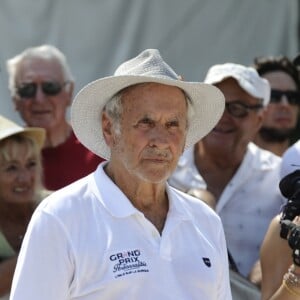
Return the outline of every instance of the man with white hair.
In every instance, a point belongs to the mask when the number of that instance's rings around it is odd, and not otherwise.
[[[175,169],[179,158],[184,149],[192,146],[215,126],[224,111],[224,95],[215,87],[204,83],[184,82],[163,60],[156,49],[148,49],[132,59],[124,63],[116,70],[115,75],[97,80],[84,87],[75,98],[72,108],[72,124],[76,135],[85,146],[98,155],[107,159],[90,175],[53,194],[39,206],[31,221],[23,243],[12,286],[12,300],[59,300],[74,299],[78,300],[135,299],[194,300],[198,299],[231,300],[226,242],[220,218],[202,202],[169,186],[167,180]]]
[[[279,171],[281,159],[270,152],[261,149],[251,142],[262,125],[264,107],[268,104],[270,93],[270,87],[267,81],[259,76],[253,68],[231,63],[220,64],[210,67],[204,82],[217,86],[223,93],[225,97],[225,110],[223,115],[212,131],[195,145],[186,151],[179,161],[177,169],[169,181],[170,184],[184,191],[194,188],[200,188],[210,191],[216,199],[216,211],[221,218],[224,228],[227,245],[240,273],[245,276],[249,275],[255,263],[259,258],[259,249],[271,219],[278,213],[284,200],[281,196],[278,185],[279,181]]]
[[[14,106],[27,126],[40,127],[46,129],[46,137],[45,144],[42,151],[43,171],[45,187],[50,190],[56,190],[65,186],[95,170],[99,163],[104,160],[85,148],[77,139],[67,118],[67,109],[71,105],[72,101],[74,85],[74,80],[65,56],[59,49],[51,45],[42,45],[40,46],[27,48],[19,54],[13,57],[7,61],[7,67],[9,78],[9,87]]]

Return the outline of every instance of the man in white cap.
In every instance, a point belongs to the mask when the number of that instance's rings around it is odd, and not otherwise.
[[[278,213],[284,201],[279,190],[279,171],[281,158],[269,152],[261,149],[251,142],[262,124],[263,116],[263,108],[269,102],[270,87],[266,79],[261,78],[253,68],[231,63],[211,66],[204,81],[214,85],[223,92],[226,101],[224,114],[212,131],[195,145],[186,151],[179,161],[177,169],[169,181],[170,184],[184,191],[194,188],[200,188],[210,191],[216,199],[216,212],[220,215],[224,228],[228,248],[239,270],[244,276],[248,276],[259,257],[259,249],[271,219]]]
[[[120,66],[113,76],[97,80],[84,87],[75,98],[71,114],[74,131],[80,141],[89,149],[107,160],[101,164],[95,172],[55,193],[42,203],[33,217],[25,236],[12,287],[12,300],[54,300],[156,299],[173,300],[213,299],[224,300],[231,299],[226,244],[220,218],[202,202],[169,186],[167,180],[176,167],[178,160],[184,149],[193,145],[215,126],[224,111],[224,95],[212,85],[200,83],[182,82],[179,77],[163,60],[156,49],[148,49]]]

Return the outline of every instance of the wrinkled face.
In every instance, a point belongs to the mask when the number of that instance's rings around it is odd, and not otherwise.
[[[32,201],[34,200],[35,187],[37,183],[39,171],[38,170],[38,164],[37,159],[29,150],[29,146],[23,143],[17,145],[17,151],[12,151],[11,143],[7,148],[10,158],[8,161],[1,156],[0,157],[0,200],[9,203],[24,203]]]
[[[296,126],[299,110],[299,106],[294,104],[289,104],[285,95],[283,95],[280,102],[276,103],[269,103],[267,107],[263,123],[263,127],[286,130],[287,129],[292,129]],[[262,77],[268,80],[271,86],[271,89],[282,91],[297,91],[296,85],[293,79],[287,73],[280,71],[266,73]]]
[[[60,124],[65,123],[66,111],[71,102],[73,87],[73,83],[66,83],[63,74],[61,67],[56,60],[36,59],[28,59],[22,62],[18,69],[16,80],[16,88],[30,96],[23,96],[17,92],[13,99],[16,108],[27,125],[32,126],[45,128],[48,131],[53,131],[60,127]]]
[[[120,123],[121,127],[121,135],[111,130],[111,124],[109,120],[104,118],[103,124],[104,133],[107,143],[111,149],[111,162],[118,162],[114,165],[119,165],[119,171],[134,177],[139,180],[154,183],[158,183],[167,180],[171,173],[175,169],[178,160],[184,149],[187,127],[187,105],[185,97],[183,93],[179,88],[153,83],[149,83],[128,88],[122,95],[123,112]]]
[[[209,148],[216,151],[222,155],[223,152],[226,156],[230,155],[233,157],[243,157],[248,144],[254,137],[261,125],[263,116],[261,110],[249,110],[247,115],[241,118],[233,117],[226,108],[222,117],[214,129],[203,139],[203,143]],[[243,104],[250,106],[261,104],[261,100],[254,97],[244,91],[239,85],[236,80],[229,78],[215,85],[224,93],[226,104],[238,101]]]

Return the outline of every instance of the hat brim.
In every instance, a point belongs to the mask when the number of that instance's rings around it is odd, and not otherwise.
[[[6,138],[8,138],[14,135],[18,134],[23,133],[36,141],[38,146],[41,149],[43,147],[45,139],[45,129],[36,127],[32,127],[24,128],[15,124],[14,125],[14,126],[10,128],[8,128],[0,133],[0,141]]]
[[[177,87],[183,90],[189,97],[193,103],[194,113],[190,121],[189,127],[186,140],[185,150],[197,142],[213,129],[223,114],[225,103],[224,96],[219,89],[209,84],[195,82],[191,82],[153,77],[125,75],[107,77],[91,82],[78,92],[74,99],[71,109],[71,122],[75,134],[82,144],[94,153],[106,159],[110,159],[110,150],[105,141],[102,133],[101,114],[104,106],[114,95],[124,88],[141,83],[158,83]]]
[[[35,139],[40,149],[43,148],[45,140],[46,134],[46,133],[45,129],[41,128],[33,127],[29,128],[24,128],[24,133],[34,139]]]

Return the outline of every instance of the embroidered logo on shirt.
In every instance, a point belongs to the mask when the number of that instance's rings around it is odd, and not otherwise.
[[[109,257],[111,261],[115,263],[113,266],[113,273],[115,273],[115,278],[135,273],[142,272],[149,272],[149,269],[147,268],[147,264],[146,262],[141,260],[141,252],[138,248],[134,250],[130,250],[113,254]]]
[[[206,257],[202,257],[203,262],[204,262],[207,267],[211,267],[211,263],[210,259]]]

